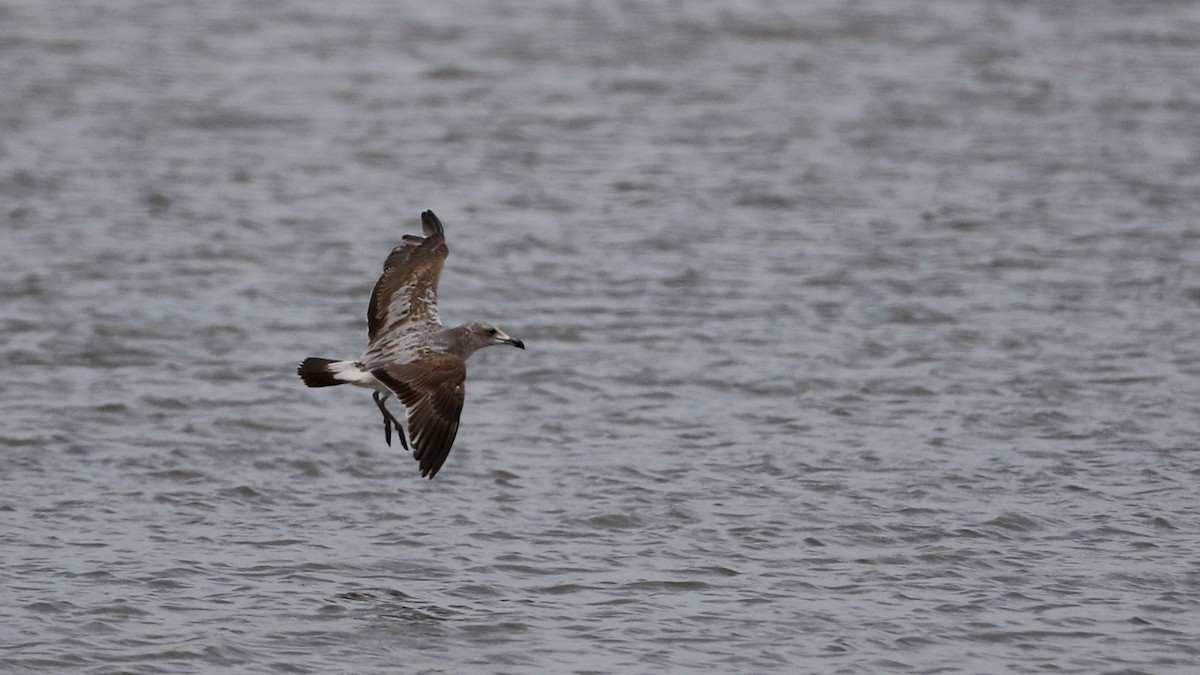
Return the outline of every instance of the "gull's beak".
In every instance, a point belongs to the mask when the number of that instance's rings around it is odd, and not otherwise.
[[[511,337],[501,331],[497,330],[497,335],[495,336],[496,344],[510,344],[513,346],[525,350],[525,345],[521,340]]]

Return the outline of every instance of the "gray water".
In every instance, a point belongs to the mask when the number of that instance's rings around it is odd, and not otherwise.
[[[1193,672],[1200,658],[1200,7],[1198,2],[589,2],[503,3],[152,2],[58,3],[4,0],[0,19],[0,671],[109,672],[1059,672]],[[365,302],[385,256],[427,208],[443,218],[452,251],[440,287],[444,320],[490,319],[530,348],[489,350],[473,358],[461,433],[442,473],[426,482],[409,456],[384,444],[380,417],[365,390],[305,390],[293,373],[303,356],[356,357],[365,345]]]

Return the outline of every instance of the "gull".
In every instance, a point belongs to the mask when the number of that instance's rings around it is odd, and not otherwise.
[[[391,251],[371,294],[368,309],[368,348],[358,360],[337,360],[314,357],[305,358],[298,368],[298,374],[307,387],[324,387],[348,384],[374,389],[372,396],[383,417],[385,440],[390,447],[393,426],[405,450],[409,449],[403,426],[384,403],[395,395],[406,408],[408,428],[414,458],[418,461],[422,477],[433,478],[446,460],[457,432],[465,395],[466,362],[472,353],[485,346],[510,345],[524,350],[524,343],[488,323],[475,320],[447,330],[440,320],[437,304],[437,284],[448,252],[442,223],[431,210],[421,214],[424,237],[404,234],[401,245]]]

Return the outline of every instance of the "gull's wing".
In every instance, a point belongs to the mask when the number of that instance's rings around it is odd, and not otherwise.
[[[437,354],[418,360],[373,371],[374,376],[395,393],[408,410],[408,431],[414,454],[419,463],[422,476],[434,477],[446,459],[456,436],[465,395],[466,361],[460,357],[449,354]]]
[[[415,323],[440,323],[437,307],[437,287],[444,261],[448,254],[442,223],[431,210],[421,214],[424,237],[404,235],[402,244],[394,249],[385,261],[383,271],[371,294],[368,310],[368,324],[369,342],[374,343],[378,336]]]

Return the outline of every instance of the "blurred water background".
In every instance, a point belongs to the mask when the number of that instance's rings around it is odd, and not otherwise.
[[[1200,641],[1200,3],[838,0],[791,2],[213,2],[1,0],[0,21],[0,669],[9,672],[580,672],[1196,672]],[[444,320],[491,319],[530,348],[486,351],[473,358],[462,431],[438,479],[423,482],[412,459],[383,443],[379,416],[364,390],[304,390],[293,371],[302,356],[356,357],[364,347],[366,298],[387,253],[429,208],[444,220],[452,252],[440,287]]]

